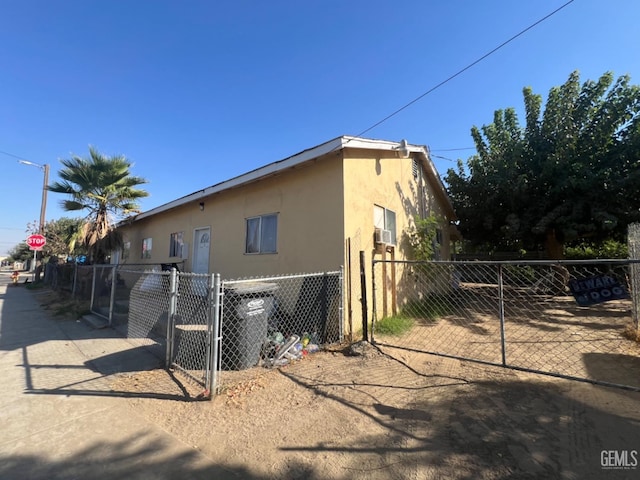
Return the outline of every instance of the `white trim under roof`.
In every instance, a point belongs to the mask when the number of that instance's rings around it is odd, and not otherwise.
[[[122,221],[120,225],[143,219],[181,206],[192,202],[196,202],[217,193],[249,183],[296,166],[334,151],[349,148],[377,150],[399,150],[400,143],[391,141],[367,139],[358,137],[342,136],[296,154],[290,157],[269,164],[241,175],[195,192]],[[411,153],[417,152],[424,155],[447,199],[446,193],[428,153],[426,147],[422,146],[407,144],[406,148]]]

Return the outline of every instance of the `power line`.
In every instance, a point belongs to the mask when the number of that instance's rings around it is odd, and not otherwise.
[[[430,152],[443,152],[456,151],[471,150],[475,150],[475,147],[463,147],[461,148],[439,149],[430,149]]]
[[[442,159],[453,162],[457,162],[458,161],[447,157],[436,155],[431,154],[431,157],[435,158]]]
[[[417,102],[426,96],[455,78],[493,54],[514,40],[535,27],[560,11],[575,1],[573,0],[569,0],[569,1],[545,16],[524,29],[465,67],[420,95],[374,124],[355,136],[360,137],[366,133],[380,125]]]
[[[7,152],[3,151],[0,150],[0,154],[2,154],[13,157],[20,160],[29,161],[29,160],[23,157],[21,157],[17,155]]]

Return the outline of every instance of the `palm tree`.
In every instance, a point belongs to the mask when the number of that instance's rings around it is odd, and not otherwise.
[[[120,234],[115,228],[115,221],[129,214],[139,212],[138,199],[148,196],[148,192],[134,187],[147,183],[147,179],[130,175],[131,162],[121,155],[109,157],[101,154],[96,148],[89,146],[89,159],[74,155],[71,159],[60,160],[64,167],[58,174],[61,180],[46,187],[49,191],[70,195],[70,199],[61,201],[62,207],[68,211],[88,210],[78,238],[87,247],[90,260],[96,263],[102,263],[110,252],[121,247],[123,242]]]

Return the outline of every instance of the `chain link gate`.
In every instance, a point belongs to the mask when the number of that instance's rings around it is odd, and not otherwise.
[[[203,388],[203,396],[208,397],[215,391],[219,337],[217,336],[220,311],[220,276],[179,272],[173,267],[170,271],[118,269],[118,277],[127,288],[128,309],[122,322],[115,321],[114,326],[122,331],[131,342],[153,348],[152,352],[165,361],[165,367],[179,373],[189,381]],[[116,320],[118,315],[111,314]]]
[[[640,344],[633,339],[638,330],[637,309],[632,300],[637,297],[632,280],[640,260],[608,260],[549,262],[541,261],[519,262],[420,262],[375,260],[373,264],[373,316],[372,341],[379,345],[439,355],[635,390],[640,390]]]
[[[94,314],[108,321],[108,325],[112,326],[112,316],[114,300],[116,277],[116,265],[92,265],[92,272],[91,295],[90,307],[90,311]]]
[[[148,269],[148,265],[108,265],[91,268],[92,306],[109,321],[109,325],[121,331],[131,343],[145,347],[164,361],[166,367],[203,388],[201,396],[210,397],[220,391],[222,381],[231,383],[250,376],[249,370],[256,366],[273,367],[281,366],[320,349],[322,345],[342,341],[344,337],[343,271],[253,278],[221,282],[219,274],[210,275],[181,272],[167,263]]]
[[[117,270],[116,299],[123,299],[114,301],[114,310],[111,316],[114,327],[126,336],[131,343],[148,348],[158,359],[164,359],[167,345],[166,341],[169,295],[169,272],[157,272],[131,266]]]
[[[316,350],[322,345],[343,340],[343,316],[342,271],[313,274],[290,275],[221,281],[219,275],[202,275],[172,271],[169,283],[169,326],[167,332],[167,353],[166,364],[204,387],[204,393],[209,396],[237,380],[251,377],[250,369],[257,366],[278,366]]]
[[[177,370],[188,378],[204,388],[203,396],[209,397],[215,392],[217,382],[219,339],[219,324],[221,308],[220,274],[208,275],[204,274],[180,273],[173,268],[170,275],[169,308],[170,321],[167,330],[167,344],[166,363],[170,369]]]

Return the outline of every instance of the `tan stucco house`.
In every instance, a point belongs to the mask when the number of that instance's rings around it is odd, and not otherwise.
[[[127,248],[116,260],[121,263],[178,263],[182,270],[201,273],[220,273],[223,279],[338,270],[342,264],[354,291],[360,292],[359,251],[365,251],[368,277],[372,258],[406,259],[411,257],[406,234],[416,215],[424,216],[434,213],[442,219],[439,257],[449,259],[454,211],[426,147],[397,142],[343,136],[218,184],[200,190],[136,216],[121,225]],[[349,309],[357,319],[359,314],[359,293],[355,293]]]

